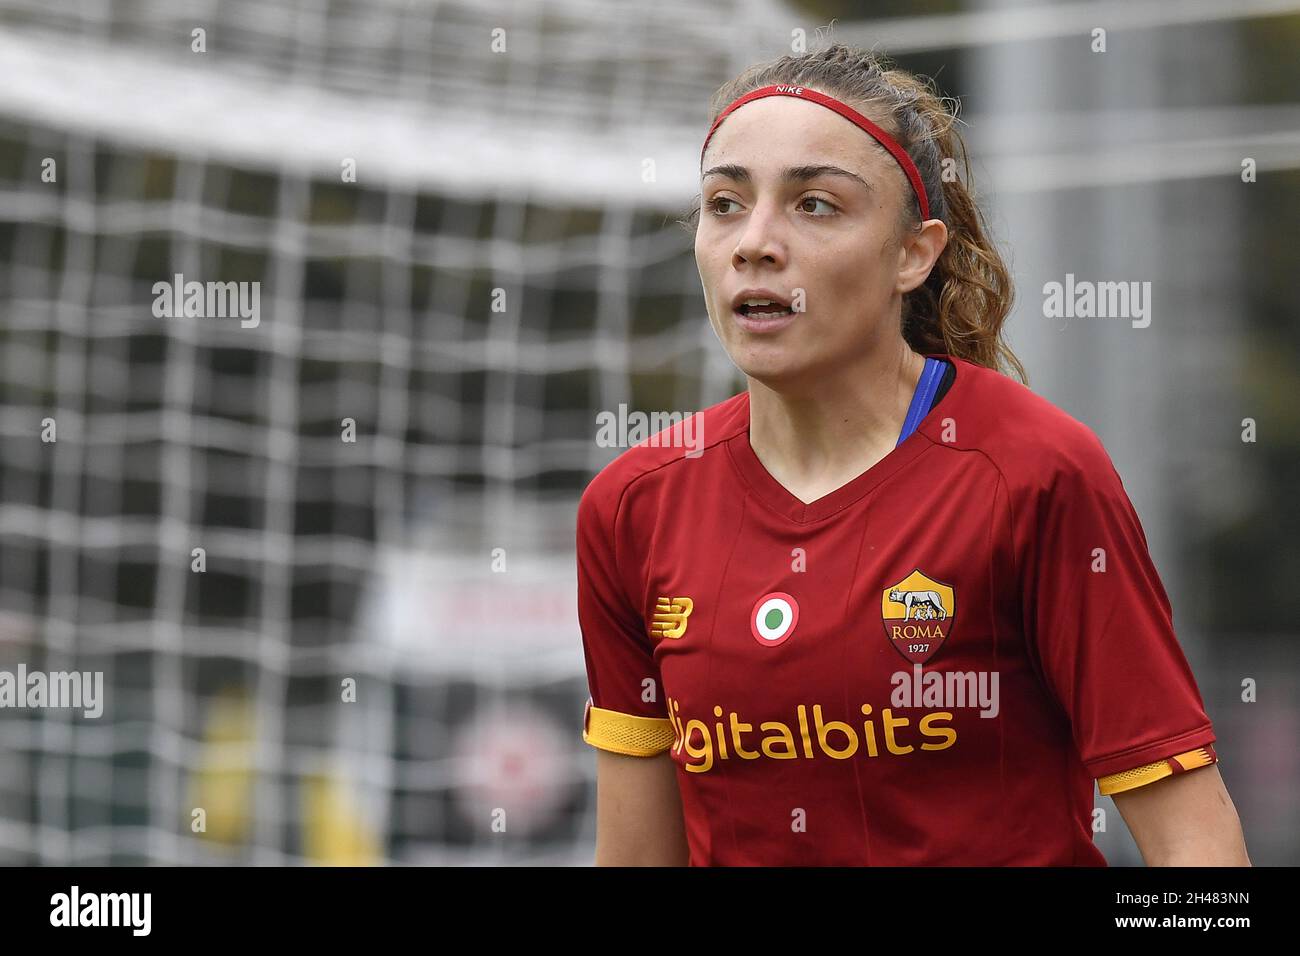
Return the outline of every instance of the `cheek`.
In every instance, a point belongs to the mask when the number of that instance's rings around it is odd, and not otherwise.
[[[893,275],[890,264],[877,255],[865,254],[860,248],[853,252],[844,252],[836,260],[824,259],[816,273],[809,276],[809,299],[807,304],[816,332],[810,337],[819,351],[835,352],[878,334],[879,317],[888,310],[893,284]],[[825,307],[818,308],[818,302],[825,302]]]
[[[712,295],[716,288],[716,284],[721,273],[716,243],[711,243],[704,239],[698,233],[694,248],[695,258],[698,271],[704,284],[706,293]]]
[[[696,260],[702,284],[704,302],[710,319],[715,326],[725,325],[730,313],[730,304],[724,286],[730,261],[715,253],[711,255],[706,252]]]
[[[811,288],[821,290],[821,297],[828,301],[830,314],[841,314],[847,311],[858,312],[863,304],[876,301],[883,292],[887,298],[888,290],[882,290],[889,280],[885,263],[880,256],[869,253],[860,245],[839,249],[834,256],[820,257],[815,266],[815,278],[810,279]],[[809,309],[814,306],[810,300]]]

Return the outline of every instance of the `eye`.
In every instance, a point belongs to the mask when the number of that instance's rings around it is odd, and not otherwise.
[[[719,205],[725,203],[732,203],[735,201],[725,196],[715,196],[706,202],[706,206],[713,214],[718,215],[726,214],[727,210],[719,209]]]
[[[833,215],[837,210],[835,206],[826,199],[819,197],[810,195],[801,199],[799,203],[799,208],[804,208],[807,203],[820,203],[827,207],[831,211],[823,213],[818,213],[805,209],[807,211],[816,216],[826,216]]]

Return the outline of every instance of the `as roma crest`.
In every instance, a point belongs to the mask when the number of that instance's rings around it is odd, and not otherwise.
[[[909,576],[882,591],[882,618],[886,635],[892,645],[910,662],[924,664],[940,649],[950,634],[955,616],[955,596],[953,588],[929,577],[915,569]]]

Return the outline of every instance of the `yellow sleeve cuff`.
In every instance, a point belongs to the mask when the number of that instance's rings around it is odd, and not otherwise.
[[[672,722],[667,718],[652,718],[630,715],[593,706],[592,701],[588,699],[584,716],[583,740],[594,747],[617,753],[634,756],[655,756],[669,749],[675,741],[675,732]]]
[[[1098,778],[1099,794],[1108,795],[1136,788],[1175,774],[1184,772],[1217,762],[1217,757],[1211,749],[1203,747],[1192,751]]]

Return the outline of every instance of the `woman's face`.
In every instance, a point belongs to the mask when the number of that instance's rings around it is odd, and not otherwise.
[[[890,336],[897,336],[902,293],[923,282],[937,251],[920,275],[898,233],[904,191],[911,202],[910,186],[890,155],[863,131],[822,105],[785,96],[772,96],[751,101],[728,116],[710,139],[705,155],[695,253],[713,329],[734,363],[749,376],[766,384],[809,381],[870,351]],[[757,289],[769,290],[780,303],[766,307],[738,307],[738,297]],[[742,313],[770,313],[790,304],[791,314],[778,318],[748,317]]]

